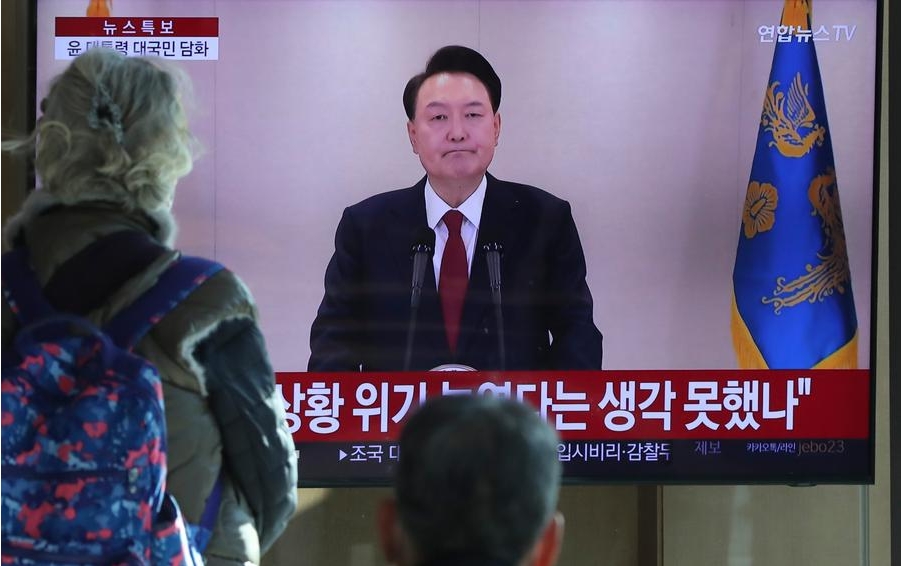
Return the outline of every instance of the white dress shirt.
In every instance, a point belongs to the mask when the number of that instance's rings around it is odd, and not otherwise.
[[[456,210],[462,213],[464,218],[461,228],[461,235],[466,250],[468,269],[470,273],[476,245],[483,204],[487,185],[487,178],[483,175],[482,179],[475,192],[466,199]],[[440,276],[440,265],[448,238],[448,230],[443,220],[443,216],[447,211],[453,209],[434,191],[427,178],[425,186],[425,201],[428,226],[436,232],[435,252],[433,258],[433,263],[437,287]]]

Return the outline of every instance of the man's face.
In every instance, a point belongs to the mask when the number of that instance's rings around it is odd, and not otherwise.
[[[493,112],[487,89],[476,77],[466,73],[442,73],[429,77],[421,86],[417,97],[414,120],[408,122],[408,132],[414,153],[418,156],[432,184],[444,184],[467,185],[479,181],[486,171],[493,158],[500,131],[500,115]]]

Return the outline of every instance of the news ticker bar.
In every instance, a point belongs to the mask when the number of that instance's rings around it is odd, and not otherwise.
[[[692,440],[677,439],[650,441],[562,441],[558,446],[558,458],[562,463],[564,479],[567,483],[747,483],[812,484],[821,483],[870,483],[871,444],[865,439],[815,439],[788,441],[781,439],[753,440]],[[299,479],[298,486],[303,487],[390,485],[400,453],[396,442],[322,442],[324,443],[297,443]]]
[[[429,397],[456,394],[490,394],[516,398],[533,405],[538,413],[556,428],[562,440],[649,441],[657,439],[690,440],[797,440],[821,438],[869,439],[871,418],[871,378],[869,370],[658,370],[650,371],[420,372],[325,373],[277,372],[277,387],[283,399],[289,428],[296,443],[348,441],[395,441],[407,417]]]

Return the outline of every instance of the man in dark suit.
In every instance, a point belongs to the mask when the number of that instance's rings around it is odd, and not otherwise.
[[[538,188],[499,180],[487,173],[500,133],[500,80],[487,60],[475,50],[451,45],[435,52],[424,72],[410,79],[403,95],[410,141],[427,174],[412,187],[374,196],[346,209],[336,231],[336,248],[325,274],[325,295],[311,330],[310,371],[431,369],[447,363],[479,369],[601,369],[602,338],[593,321],[592,299],[587,284],[584,254],[568,203]],[[434,256],[426,262],[419,310],[411,313],[412,245],[433,245],[420,235],[434,229]],[[487,259],[500,259],[500,310],[493,301]]]

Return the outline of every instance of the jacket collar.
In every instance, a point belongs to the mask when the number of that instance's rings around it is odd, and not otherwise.
[[[165,246],[173,247],[178,228],[170,210],[144,211],[125,211],[119,204],[94,201],[70,204],[64,203],[45,190],[34,190],[25,200],[19,212],[10,218],[3,230],[3,243],[5,250],[24,243],[23,238],[27,239],[28,233],[41,217],[56,208],[66,206],[85,209],[94,208],[103,216],[118,216],[123,224],[132,226],[136,229],[143,229]]]

